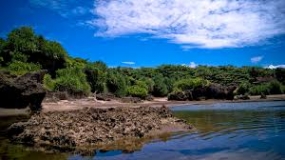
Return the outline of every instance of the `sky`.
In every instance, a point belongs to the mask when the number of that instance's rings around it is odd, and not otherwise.
[[[218,66],[222,65],[245,66],[258,66],[272,68],[285,67],[285,0],[0,0],[0,37],[4,38],[12,29],[23,26],[31,26],[37,34],[42,35],[48,39],[58,41],[72,57],[78,57],[92,61],[102,60],[110,67],[122,66],[127,67],[152,67],[166,64],[185,65],[191,67],[195,67],[199,65]]]

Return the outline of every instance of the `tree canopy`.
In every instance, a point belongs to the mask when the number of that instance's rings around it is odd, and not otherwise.
[[[249,94],[253,95],[266,94],[277,94],[284,93],[285,77],[285,68],[269,69],[258,67],[248,67],[220,66],[215,67],[211,66],[199,66],[195,68],[179,65],[163,65],[156,67],[127,68],[123,67],[109,68],[104,62],[100,61],[91,62],[81,58],[70,57],[63,46],[59,43],[55,41],[48,40],[41,35],[37,35],[31,27],[21,27],[13,30],[7,36],[7,38],[0,38],[0,65],[1,69],[16,75],[22,75],[29,72],[37,71],[43,69],[47,70],[48,72],[44,79],[44,85],[50,92],[63,91],[73,95],[81,94],[86,96],[92,92],[101,93],[110,93],[119,97],[130,96],[145,98],[149,95],[160,97],[166,96],[173,92],[188,90],[192,90],[198,87],[203,87],[213,83],[217,83],[226,86],[233,85],[238,86],[237,94]]]

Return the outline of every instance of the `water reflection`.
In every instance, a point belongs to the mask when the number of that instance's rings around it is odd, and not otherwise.
[[[228,103],[209,105],[198,105],[186,107],[174,107],[175,115],[186,120],[197,128],[191,132],[166,136],[150,142],[134,152],[125,152],[121,150],[110,151],[98,150],[87,155],[73,154],[68,155],[63,153],[53,154],[28,150],[21,146],[4,143],[0,143],[0,159],[68,159],[72,160],[89,159],[109,160],[116,159],[124,159],[128,160],[133,159],[139,160],[152,159],[160,160],[169,159],[185,159],[189,160],[194,159],[220,159],[218,160],[231,159],[237,160],[244,159],[256,160],[263,159],[267,160],[276,159],[285,159],[285,101],[271,102],[237,103]]]
[[[96,155],[96,159],[159,159],[191,159],[232,159],[236,160],[245,159],[266,159],[285,159],[285,102],[256,102],[252,103],[238,103],[206,105],[204,106],[201,105],[185,107],[179,107],[175,108],[175,115],[186,120],[196,126],[195,130],[189,133],[172,136],[171,140],[164,142],[157,142],[145,145],[141,151],[135,152],[132,154],[119,154],[106,157],[100,155]]]

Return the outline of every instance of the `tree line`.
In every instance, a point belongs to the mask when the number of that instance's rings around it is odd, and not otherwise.
[[[51,92],[66,92],[71,96],[87,96],[93,93],[110,93],[118,97],[130,96],[137,97],[144,99],[149,96],[162,97],[168,96],[169,94],[200,87],[206,86],[213,83],[225,86],[229,86],[233,85],[237,86],[235,93],[240,94],[258,95],[263,94],[281,94],[285,92],[285,69],[281,68],[274,69],[270,69],[259,67],[249,67],[219,66],[215,67],[211,66],[199,66],[195,68],[179,65],[163,65],[151,68],[150,67],[132,68],[123,67],[109,68],[104,62],[100,61],[91,62],[84,59],[71,57],[62,46],[59,42],[48,40],[42,36],[35,33],[31,27],[21,27],[13,30],[9,33],[6,38],[0,38],[0,64],[1,70],[17,76],[25,74],[29,72],[38,71],[44,69],[48,71],[44,78],[43,83],[44,87]]]

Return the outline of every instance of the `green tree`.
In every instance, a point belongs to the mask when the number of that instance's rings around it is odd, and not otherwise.
[[[91,63],[87,65],[86,65],[85,69],[85,73],[87,77],[87,80],[89,84],[91,87],[91,92],[95,93],[99,93],[104,92],[106,84],[106,80],[107,74],[108,73],[104,72],[104,69],[100,69],[100,67],[93,63],[91,65]]]
[[[155,83],[152,94],[157,97],[163,97],[167,95],[168,93],[168,91],[166,83],[164,81],[164,77],[163,79],[162,75],[159,75],[155,76],[153,80],[154,80],[154,85]]]
[[[205,80],[201,78],[193,78],[191,79],[183,79],[178,81],[174,83],[174,88],[178,89],[179,90],[185,91],[186,90],[192,90],[198,87],[202,87],[207,86],[209,85],[209,81]]]
[[[285,84],[285,68],[277,68],[275,71],[275,76],[277,80],[284,84]]]
[[[106,85],[108,89],[108,91],[115,94],[116,96],[121,97],[125,96],[126,94],[126,81],[122,75],[118,74],[118,72],[113,71],[115,70],[110,70],[107,75]]]
[[[282,89],[282,85],[279,81],[275,80],[273,81],[271,81],[268,85],[269,90],[270,94],[282,94],[283,93]]]

